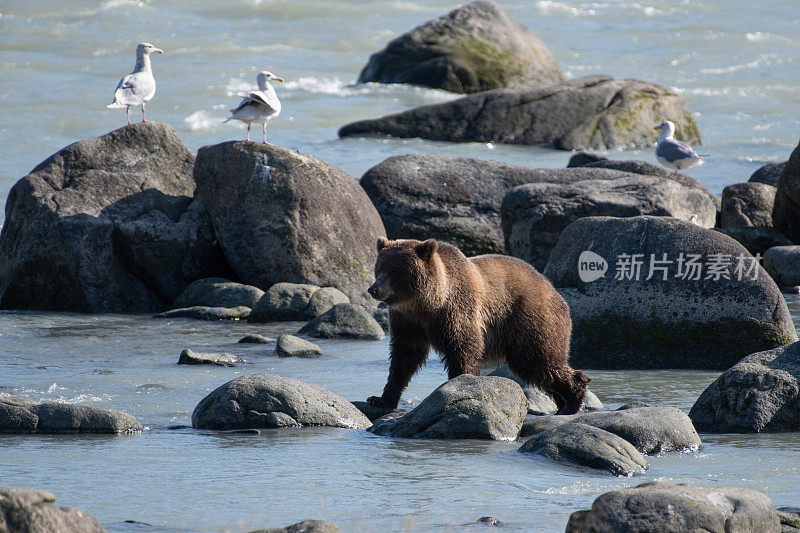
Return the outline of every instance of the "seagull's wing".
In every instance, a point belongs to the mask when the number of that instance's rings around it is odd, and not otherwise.
[[[155,92],[156,87],[154,78],[149,73],[143,72],[136,72],[123,77],[120,81],[115,92],[115,96],[114,103],[125,105],[139,105],[151,99]]]
[[[236,107],[230,110],[231,113],[234,114],[238,111],[242,110],[244,107],[252,103],[252,99],[246,97],[241,100],[241,101]]]
[[[281,105],[274,91],[269,92],[263,91],[253,91],[247,94],[247,98],[253,101],[264,105],[274,110],[280,110]]]
[[[672,139],[666,139],[657,145],[655,153],[657,157],[660,157],[668,161],[673,162],[686,159],[693,159],[701,157],[689,145],[683,142]]]

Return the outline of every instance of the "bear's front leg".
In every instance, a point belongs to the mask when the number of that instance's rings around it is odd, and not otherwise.
[[[378,397],[374,396],[368,398],[367,402],[371,405],[391,409],[396,409],[401,395],[413,376],[426,361],[430,346],[428,339],[423,330],[418,326],[405,320],[397,313],[390,312],[390,333],[391,337],[390,352],[390,364],[389,375],[382,396]]]
[[[442,358],[448,373],[448,380],[464,374],[480,375],[480,363],[484,355],[484,341],[480,329],[471,324],[462,324],[458,327],[447,328],[446,333],[441,343]]]

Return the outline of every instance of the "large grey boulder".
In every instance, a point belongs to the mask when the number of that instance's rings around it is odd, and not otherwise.
[[[383,339],[384,331],[373,315],[361,306],[347,303],[334,305],[330,310],[312,320],[300,329],[298,334],[319,338],[329,338],[374,340]]]
[[[516,439],[526,415],[528,402],[521,388],[512,380],[500,377],[478,376],[463,374],[441,385],[412,410],[404,414],[394,413],[376,420],[369,431],[378,435],[396,437],[432,439],[478,439],[511,440]]]
[[[377,237],[386,235],[379,215],[357,181],[341,170],[314,157],[267,144],[237,141],[200,148],[194,170],[198,195],[206,204],[225,257],[240,281],[265,289],[279,282],[308,283],[320,286],[335,286],[353,298],[361,298],[372,281]]]
[[[782,172],[778,181],[773,213],[773,224],[775,228],[786,236],[795,244],[800,244],[800,143],[793,151]]]
[[[95,312],[152,311],[167,307],[192,280],[219,273],[226,268],[212,231],[210,220],[202,203],[192,201],[195,184],[192,178],[194,156],[169,125],[150,122],[129,125],[102,136],[77,142],[54,154],[17,182],[10,192],[6,206],[6,219],[0,235],[0,307]]]
[[[321,288],[315,285],[280,282],[270,286],[253,308],[249,318],[249,322],[267,322],[301,320],[310,318],[306,310],[309,305],[312,296]]]
[[[192,414],[192,426],[198,428],[223,430],[232,429],[299,426],[323,426],[366,429],[372,424],[357,408],[337,395],[317,385],[271,374],[254,374],[240,377],[226,383],[213,391],[198,404]]]
[[[778,184],[780,176],[788,163],[785,161],[780,163],[773,163],[767,164],[761,167],[752,174],[748,180],[750,182],[762,183],[776,187]]]
[[[172,308],[181,308],[197,306],[233,308],[241,306],[253,308],[260,298],[264,295],[264,291],[254,286],[241,284],[222,278],[206,278],[195,281],[188,286],[173,303]]]
[[[416,137],[433,140],[459,142],[490,142],[529,145],[544,145],[561,150],[596,149],[610,149],[651,146],[657,138],[652,126],[667,116],[677,125],[676,138],[695,144],[699,143],[700,137],[695,121],[685,103],[671,89],[638,80],[615,80],[609,76],[589,76],[542,87],[524,87],[492,90],[466,96],[453,101],[421,107],[376,119],[359,121],[346,125],[339,130],[339,136],[388,135],[401,138]]]
[[[383,50],[372,55],[359,76],[358,82],[405,83],[441,89],[457,93],[472,93],[521,83],[546,84],[563,80],[563,75],[553,56],[538,37],[526,27],[509,19],[496,3],[487,1],[475,1],[462,6],[446,14],[421,25],[391,41]]]
[[[105,533],[105,530],[97,519],[84,511],[78,509],[65,507],[57,507],[53,505],[56,499],[55,495],[44,491],[19,488],[0,488],[0,532],[7,533]]]
[[[785,300],[773,281],[740,244],[718,232],[672,218],[643,216],[630,218],[593,217],[579,219],[564,229],[544,271],[570,306],[573,328],[570,362],[579,368],[689,368],[727,369],[749,353],[795,342],[797,338]]]
[[[773,186],[762,183],[750,182],[730,185],[723,189],[720,219],[720,227],[726,228],[755,226],[764,227],[772,227],[772,215],[777,188]]]
[[[652,176],[630,174],[611,180],[591,180],[566,184],[552,183],[534,183],[518,186],[507,193],[501,207],[502,226],[508,253],[530,263],[539,270],[543,270],[551,251],[564,228],[577,219],[590,216],[630,217],[644,215],[668,216],[694,222],[702,227],[711,228],[715,226],[717,210],[711,195],[701,190],[682,185],[676,181]]]
[[[800,285],[800,246],[793,245],[791,246],[780,246],[772,247],[766,250],[763,255],[763,264],[764,268],[780,287],[791,287]]]
[[[566,528],[566,533],[604,532],[629,533],[648,531],[668,533],[689,532],[729,533],[776,532],[780,531],[778,514],[769,498],[764,494],[751,490],[732,487],[694,487],[687,484],[670,484],[658,482],[650,482],[638,486],[605,493],[596,499],[589,510],[577,511],[571,515]]]
[[[140,423],[132,415],[118,410],[104,409],[83,405],[52,403],[37,403],[23,399],[0,398],[0,433],[100,433],[115,434],[139,432],[143,429]]]
[[[608,471],[615,475],[628,476],[638,472],[643,472],[648,466],[646,460],[634,446],[619,436],[595,427],[579,423],[569,423],[546,430],[526,441],[520,449],[521,452],[541,455],[554,461]]]
[[[689,414],[699,431],[717,433],[744,433],[800,431],[800,342],[790,345],[752,354],[721,374],[701,395],[695,403]]]

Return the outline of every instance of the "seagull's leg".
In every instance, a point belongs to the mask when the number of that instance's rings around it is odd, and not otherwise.
[[[249,137],[251,126],[251,125],[249,122],[247,125],[247,129],[246,140],[248,141],[250,140]]]
[[[131,124],[130,117],[130,110],[129,106],[126,106],[126,112],[127,124],[129,125]]]
[[[262,126],[263,130],[263,143],[266,144],[267,144],[266,135],[266,124],[265,122]]]
[[[142,102],[142,114],[143,118],[142,122],[147,122],[145,114],[145,102]]]

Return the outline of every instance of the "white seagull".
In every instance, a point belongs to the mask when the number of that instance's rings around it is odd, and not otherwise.
[[[656,146],[655,151],[656,159],[665,167],[675,170],[676,175],[680,171],[690,168],[697,165],[703,164],[702,155],[697,154],[693,148],[686,143],[674,139],[675,126],[673,122],[667,120],[662,122],[653,129],[661,130]]]
[[[272,80],[283,82],[283,79],[267,71],[258,72],[257,81],[260,90],[238,94],[244,98],[237,107],[231,110],[232,116],[225,120],[225,123],[235,119],[247,124],[247,131],[246,140],[250,141],[249,136],[252,124],[262,124],[264,138],[263,142],[266,143],[266,123],[271,119],[279,115],[282,107],[274,88],[268,82]]]
[[[143,121],[147,123],[145,113],[145,103],[153,98],[156,91],[156,83],[152,73],[149,55],[153,53],[164,54],[163,50],[155,47],[149,43],[139,43],[136,50],[136,63],[133,71],[121,79],[116,89],[113,102],[106,108],[126,108],[127,123],[130,124],[130,106],[141,106]]]

